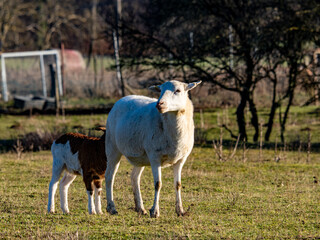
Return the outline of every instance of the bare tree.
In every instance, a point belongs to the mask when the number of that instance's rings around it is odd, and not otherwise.
[[[151,1],[147,6],[148,11],[135,18],[123,18],[122,25],[127,37],[124,41],[125,52],[130,53],[131,58],[124,62],[127,66],[142,65],[164,70],[168,68],[175,68],[176,72],[180,72],[184,79],[191,80],[198,78],[211,83],[223,89],[237,93],[241,99],[236,111],[239,133],[242,139],[246,139],[245,111],[247,104],[251,113],[251,123],[255,130],[253,140],[257,142],[259,135],[259,124],[257,111],[254,99],[254,93],[257,83],[266,76],[261,67],[264,56],[264,48],[260,48],[260,40],[269,19],[267,8],[271,7],[263,1],[243,1],[209,0],[193,1],[186,0],[182,1]],[[190,41],[190,32],[192,37],[192,45]]]
[[[48,0],[44,1],[38,2],[37,14],[38,18],[34,20],[34,24],[32,26],[32,31],[36,34],[37,38],[38,48],[42,49],[46,49],[54,47],[59,47],[59,43],[64,41],[68,41],[68,38],[72,38],[73,43],[77,39],[84,36],[84,33],[88,32],[88,20],[83,16],[77,13],[76,9],[77,4],[76,1]]]
[[[19,0],[2,0],[0,3],[0,36],[1,50],[8,50],[14,48],[20,44],[19,39],[19,34],[27,32],[30,26],[24,21],[25,18],[30,16],[35,15],[35,10],[34,6],[31,2]]]
[[[305,60],[310,53],[310,48],[314,46],[309,43],[317,41],[319,34],[319,27],[315,24],[319,19],[317,2],[308,0],[310,1],[285,1],[277,5],[276,11],[273,13],[274,19],[267,27],[271,30],[264,37],[265,46],[272,50],[271,52],[272,56],[268,57],[266,62],[272,66],[267,70],[268,78],[273,84],[272,100],[266,134],[264,140],[269,141],[272,130],[276,110],[280,107],[285,104],[285,110],[283,114],[281,113],[279,118],[281,130],[280,135],[282,143],[285,141],[284,136],[286,125],[290,110],[294,100],[295,92],[298,86],[310,81],[311,76],[303,77],[303,74],[309,69],[313,62],[313,58],[308,64]],[[278,73],[278,69],[286,69],[285,79],[287,88],[282,95],[277,93]]]

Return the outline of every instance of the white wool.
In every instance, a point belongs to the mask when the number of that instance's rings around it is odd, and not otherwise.
[[[107,120],[106,145],[107,162],[106,183],[108,206],[108,211],[112,213],[116,213],[112,193],[112,189],[114,178],[119,162],[120,156],[124,155],[132,165],[136,167],[151,166],[154,178],[155,190],[156,188],[154,205],[150,213],[153,218],[159,216],[159,197],[161,185],[161,167],[174,166],[175,171],[175,185],[181,185],[181,170],[184,163],[193,148],[194,140],[193,106],[188,96],[188,91],[197,86],[200,82],[188,84],[176,81],[170,81],[154,88],[162,91],[159,100],[142,96],[128,96],[121,99],[115,104],[110,113]],[[136,203],[139,212],[145,212],[143,207],[139,184],[141,171],[136,169],[135,177],[132,177],[132,181]],[[179,188],[177,192],[178,215],[183,215],[183,212]]]

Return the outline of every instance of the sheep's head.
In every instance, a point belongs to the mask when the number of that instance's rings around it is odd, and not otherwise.
[[[175,112],[180,111],[185,109],[188,98],[188,91],[189,91],[194,88],[201,83],[201,81],[190,83],[189,84],[181,82],[174,80],[163,83],[162,85],[155,86],[151,86],[150,89],[154,91],[160,92],[160,96],[157,102],[156,106],[159,112],[162,113],[171,112]]]

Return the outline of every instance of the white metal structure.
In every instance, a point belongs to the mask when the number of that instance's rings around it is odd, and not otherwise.
[[[22,52],[2,53],[1,55],[2,87],[3,99],[4,101],[8,101],[8,97],[7,80],[6,73],[5,60],[6,58],[23,57],[30,57],[39,56],[40,58],[40,66],[42,82],[43,94],[44,97],[47,97],[47,88],[45,78],[45,73],[44,60],[43,56],[48,55],[55,55],[57,72],[58,86],[60,96],[64,95],[63,94],[62,84],[61,71],[61,64],[59,52],[58,50],[47,50],[43,51],[30,51]]]

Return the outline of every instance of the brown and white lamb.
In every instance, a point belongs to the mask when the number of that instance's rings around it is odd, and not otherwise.
[[[60,200],[61,208],[64,213],[69,213],[67,196],[69,185],[73,182],[77,175],[82,175],[87,190],[88,198],[88,208],[89,214],[102,214],[101,205],[101,199],[102,183],[106,169],[107,160],[105,152],[105,128],[100,127],[95,130],[102,130],[104,133],[100,138],[94,137],[89,137],[85,135],[77,133],[66,133],[53,142],[51,149],[53,159],[52,178],[49,186],[48,213],[54,213],[55,207],[54,197],[62,171],[66,172],[60,182]],[[95,195],[95,203],[93,197],[93,188]]]

